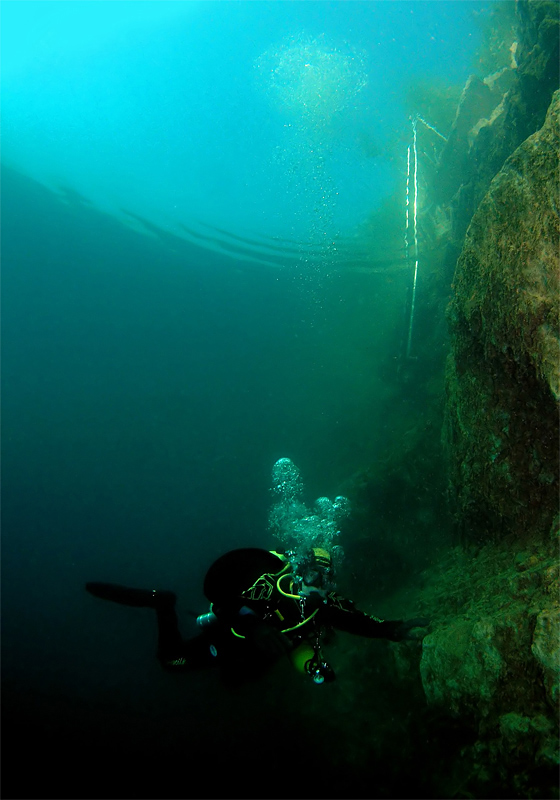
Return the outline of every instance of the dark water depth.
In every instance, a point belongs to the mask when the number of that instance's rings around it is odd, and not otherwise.
[[[226,695],[214,675],[182,680],[162,674],[155,660],[155,622],[151,612],[103,605],[84,593],[83,583],[95,579],[177,591],[184,635],[194,632],[188,609],[204,610],[201,582],[206,568],[225,548],[273,545],[266,529],[271,464],[286,453],[309,475],[308,498],[335,492],[349,465],[369,459],[384,428],[365,438],[364,425],[383,385],[368,369],[376,336],[394,335],[360,298],[363,284],[335,279],[322,288],[319,304],[317,280],[225,260],[177,241],[161,241],[129,231],[75,199],[68,204],[27,179],[6,169],[3,178],[3,656],[5,757],[27,757],[30,769],[21,774],[7,773],[6,796],[150,796],[188,793],[192,770],[201,781],[199,762],[218,752],[219,771],[208,770],[209,793],[221,797],[267,780],[271,748],[289,749],[296,765],[323,759],[327,727],[314,743],[310,730],[324,723],[328,703],[317,720],[307,723],[275,683],[247,691],[241,699]],[[313,767],[309,787],[323,786],[322,767]],[[341,781],[355,780],[341,769]]]

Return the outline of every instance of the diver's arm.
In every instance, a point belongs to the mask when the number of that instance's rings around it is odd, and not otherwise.
[[[321,615],[325,622],[336,629],[368,638],[384,638],[394,641],[399,641],[403,638],[401,633],[403,624],[403,620],[382,620],[368,615],[356,608],[353,602],[342,597],[334,592],[328,594],[326,607],[322,610]]]

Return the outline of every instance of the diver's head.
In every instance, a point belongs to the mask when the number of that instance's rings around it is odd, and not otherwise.
[[[296,571],[301,583],[301,593],[307,595],[315,593],[325,597],[328,592],[334,589],[334,571],[330,554],[322,548],[312,548],[297,559]]]

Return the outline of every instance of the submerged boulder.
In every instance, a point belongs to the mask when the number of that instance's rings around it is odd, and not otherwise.
[[[543,671],[543,681],[551,708],[557,708],[560,698],[559,682],[560,678],[560,606],[555,605],[544,609],[537,616],[531,649],[533,654]]]
[[[504,661],[496,644],[496,628],[491,618],[482,618],[475,621],[458,617],[448,625],[425,637],[423,644],[423,652],[420,668],[423,687],[427,699],[430,704],[445,706],[452,714],[472,717],[475,710],[477,715],[484,716],[488,715],[488,707],[505,667]]]
[[[458,546],[446,563],[428,570],[418,607],[433,618],[433,630],[423,641],[420,669],[423,690],[431,713],[447,715],[472,732],[472,741],[455,753],[454,758],[464,766],[469,794],[459,796],[491,796],[492,787],[499,786],[513,797],[555,797],[556,793],[548,793],[549,782],[556,780],[558,761],[558,712],[560,661],[560,610],[558,604],[558,565],[556,536],[552,536],[537,546],[522,547],[512,539],[486,545],[470,555]]]

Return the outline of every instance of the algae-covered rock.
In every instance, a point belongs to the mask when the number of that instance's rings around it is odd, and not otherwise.
[[[558,418],[556,401],[560,398],[559,261],[558,171],[560,91],[556,93],[542,129],[525,141],[505,163],[473,217],[457,267],[454,282],[454,296],[448,308],[453,347],[448,363],[447,386],[448,397],[446,438],[451,457],[452,481],[456,491],[460,513],[468,529],[530,533],[547,531],[558,506]]]
[[[548,698],[552,708],[557,709],[560,698],[559,684],[560,678],[560,606],[543,609],[537,617],[531,650],[535,658],[543,669],[544,679],[544,685],[546,689]]]
[[[461,714],[471,717],[476,713],[483,716],[487,715],[490,703],[504,669],[504,662],[496,643],[496,630],[491,618],[480,619],[475,622],[458,618],[447,627],[439,629],[424,639],[420,668],[423,687],[429,704],[443,705],[453,714]]]
[[[555,779],[558,761],[558,698],[559,652],[558,559],[556,543],[551,536],[537,546],[521,546],[513,536],[504,541],[488,544],[469,555],[457,547],[446,561],[429,569],[417,608],[432,619],[432,632],[424,639],[420,668],[423,689],[431,712],[449,716],[473,732],[473,743],[463,747],[457,757],[468,773],[468,794],[459,796],[555,797],[559,793],[548,791]],[[501,787],[510,794],[489,794],[492,785]]]
[[[524,763],[532,765],[537,769],[542,765],[558,765],[557,729],[553,722],[545,716],[539,714],[534,717],[529,717],[513,712],[500,716],[498,734],[490,743],[489,750],[495,760],[499,762],[501,766],[514,762],[520,765]],[[524,771],[519,769],[521,780],[517,779],[519,785],[524,778],[527,784],[527,767]]]

